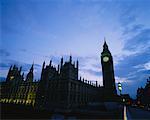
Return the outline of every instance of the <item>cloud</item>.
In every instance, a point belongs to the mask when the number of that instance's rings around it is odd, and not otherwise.
[[[147,70],[150,70],[150,61],[144,64],[144,68]]]
[[[82,65],[78,67],[80,68],[79,74],[80,72],[82,76],[85,77],[90,80],[99,80],[99,82],[102,74],[101,64],[100,66],[101,63],[98,61],[100,61],[98,57],[97,56],[93,56],[89,57],[85,56],[87,57],[81,57],[83,58],[79,61],[79,65]]]
[[[90,69],[79,69],[82,71],[86,73],[86,72],[93,75],[98,76],[98,77],[101,76],[101,72],[99,71],[94,70]]]
[[[141,52],[142,50],[142,52],[146,50],[146,49],[150,49],[150,29],[143,29],[145,30],[141,30],[140,33],[129,39],[127,39],[125,44],[124,49],[126,49],[134,51]]]
[[[133,67],[140,70],[140,71],[145,70],[150,70],[150,60],[149,62],[142,64],[140,64]]]
[[[133,25],[129,32],[137,32],[143,29],[144,25],[142,24],[135,24],[137,25]]]
[[[130,73],[134,71],[135,72],[137,72],[139,68],[140,67],[135,67],[138,66],[143,65],[149,62],[150,58],[150,56],[149,51],[145,51],[147,52],[132,55],[130,56],[126,56],[118,62],[118,63],[115,67],[116,73],[118,77],[118,75],[122,76],[126,76]]]
[[[137,14],[137,12],[139,9],[136,10],[134,9],[136,5],[130,4],[126,4],[126,9],[122,9],[120,16],[120,22],[122,29],[122,33],[121,37],[123,40],[123,46],[121,54],[115,56],[115,66],[116,76],[124,78],[129,79],[134,82],[142,80],[148,75],[149,70],[149,66],[150,54],[149,55],[150,47],[150,28],[146,27],[145,28],[145,23],[142,21],[138,21],[138,18],[142,17],[140,15],[142,14]]]
[[[137,20],[137,16],[134,11],[133,8],[130,7],[121,13],[123,14],[119,17],[121,18],[120,21],[122,28],[122,33],[121,37],[123,40],[123,46],[121,54],[115,56],[115,69],[116,81],[119,81],[123,83],[125,88],[124,92],[127,93],[129,93],[129,88],[131,88],[130,94],[135,98],[135,94],[138,87],[144,85],[146,81],[145,81],[148,76],[149,76],[150,72],[150,53],[149,55],[150,47],[150,28],[145,28],[144,23],[138,23]]]
[[[115,82],[118,83],[118,82],[123,83],[129,83],[134,82],[130,80],[125,77],[120,77],[116,76],[115,78]]]
[[[132,88],[132,92],[131,90],[130,93],[135,99],[135,94],[137,89],[139,86],[143,86],[144,85],[146,81],[145,81],[150,74],[150,57],[149,50],[145,50],[147,51],[131,55],[125,56],[119,61],[118,62],[115,66],[115,75],[119,78],[115,78],[117,79],[123,83],[125,87],[124,93],[129,93],[129,87]]]
[[[102,87],[103,84],[102,77],[102,75],[99,75],[99,76],[89,72],[90,71],[86,72],[88,71],[84,71],[80,70],[79,75],[80,76],[85,79],[89,81],[98,81],[98,85],[99,83]]]
[[[122,35],[126,36],[127,35],[131,35],[135,34],[135,35],[140,32],[140,31],[144,29],[144,25],[142,24],[136,24],[129,26],[127,26],[123,27],[125,28],[123,31]]]
[[[141,6],[138,6],[138,4],[125,4],[125,8],[127,9],[122,9],[120,16],[120,24],[122,28],[122,35],[121,35],[124,42],[124,46],[122,50],[128,52],[130,55],[130,52],[134,54],[136,53],[143,52],[147,49],[150,49],[150,28],[146,27],[145,26],[145,22],[143,20],[139,21],[137,20],[142,17],[141,14],[138,14],[139,9]],[[136,6],[140,7],[139,8],[135,9]]]
[[[122,23],[121,21],[122,25],[122,26],[126,26],[130,25],[135,21],[136,17],[132,15],[130,15],[128,10],[130,9],[128,9],[125,13],[124,12],[121,18]]]

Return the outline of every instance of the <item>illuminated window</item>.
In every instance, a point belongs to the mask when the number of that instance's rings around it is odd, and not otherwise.
[[[18,98],[16,103],[19,103],[19,99]]]
[[[12,76],[11,75],[10,80],[14,79],[14,76]]]
[[[6,99],[6,104],[8,101],[8,99]]]

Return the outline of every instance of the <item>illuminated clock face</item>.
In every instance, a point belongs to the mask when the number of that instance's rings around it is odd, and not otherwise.
[[[103,56],[103,61],[106,62],[110,61],[109,60],[109,57],[105,56],[104,58]]]

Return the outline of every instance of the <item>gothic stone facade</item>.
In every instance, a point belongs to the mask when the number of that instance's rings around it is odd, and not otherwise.
[[[1,102],[11,103],[18,104],[32,105],[38,109],[44,109],[65,108],[70,108],[79,106],[94,102],[97,102],[101,99],[99,98],[103,95],[98,91],[101,91],[102,87],[98,86],[97,81],[96,82],[96,83],[82,79],[78,79],[78,62],[77,60],[76,65],[72,63],[72,59],[71,55],[70,58],[68,62],[63,63],[63,59],[62,57],[61,62],[57,69],[53,66],[52,65],[52,61],[50,61],[49,65],[45,66],[45,62],[43,63],[40,81],[33,81],[33,65],[32,65],[28,74],[27,75],[25,81],[24,78],[24,73],[21,72],[21,66],[20,69],[14,65],[12,69],[12,65],[10,68],[5,82],[1,82]]]
[[[69,108],[76,107],[78,106],[87,104],[91,102],[97,102],[101,99],[98,98],[102,95],[98,92],[102,88],[97,85],[97,81],[95,84],[90,84],[92,83],[88,81],[80,78],[79,80],[78,77],[78,60],[75,66],[75,64],[72,64],[72,58],[70,55],[70,60],[67,62],[63,63],[63,58],[61,59],[61,63],[57,70],[51,65],[51,61],[50,60],[50,64],[45,67],[45,61],[43,64],[41,78],[39,85],[39,86],[36,99],[37,102],[36,107],[42,109],[47,108],[51,109],[59,107],[64,108]]]
[[[52,65],[52,61],[50,61],[49,65],[45,65],[45,62],[43,63],[41,75],[41,79],[37,82],[33,81],[33,65],[32,65],[28,74],[27,75],[25,81],[24,78],[24,74],[21,74],[21,66],[19,70],[14,64],[13,69],[11,66],[10,68],[7,76],[6,81],[1,83],[1,102],[5,102],[19,104],[31,105],[38,109],[49,109],[62,108],[66,109],[76,107],[83,105],[86,105],[90,103],[94,103],[98,102],[108,99],[106,96],[112,96],[116,95],[116,91],[114,75],[113,62],[111,54],[106,43],[106,41],[103,46],[103,51],[101,54],[101,59],[103,75],[103,80],[104,86],[100,87],[97,82],[93,83],[89,81],[79,78],[78,74],[79,68],[78,62],[77,60],[76,64],[72,62],[72,58],[71,55],[69,61],[64,63],[63,58],[61,60],[60,64],[57,68]]]
[[[12,69],[12,65],[10,68],[8,72],[8,74],[5,82],[1,82],[1,88],[0,86],[1,92],[1,102],[12,103],[19,104],[23,104],[30,105],[34,106],[35,102],[35,99],[38,86],[38,82],[34,82],[33,79],[33,64],[28,74],[27,75],[26,80],[24,80],[24,74],[25,73],[21,74],[21,66],[20,69],[14,65]]]

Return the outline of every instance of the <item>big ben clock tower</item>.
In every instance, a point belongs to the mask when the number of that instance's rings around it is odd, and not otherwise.
[[[101,61],[102,67],[103,79],[104,93],[104,97],[109,99],[110,98],[114,98],[114,97],[117,93],[115,83],[114,73],[113,60],[112,56],[108,48],[108,46],[105,40],[103,47],[103,50],[101,54]]]

